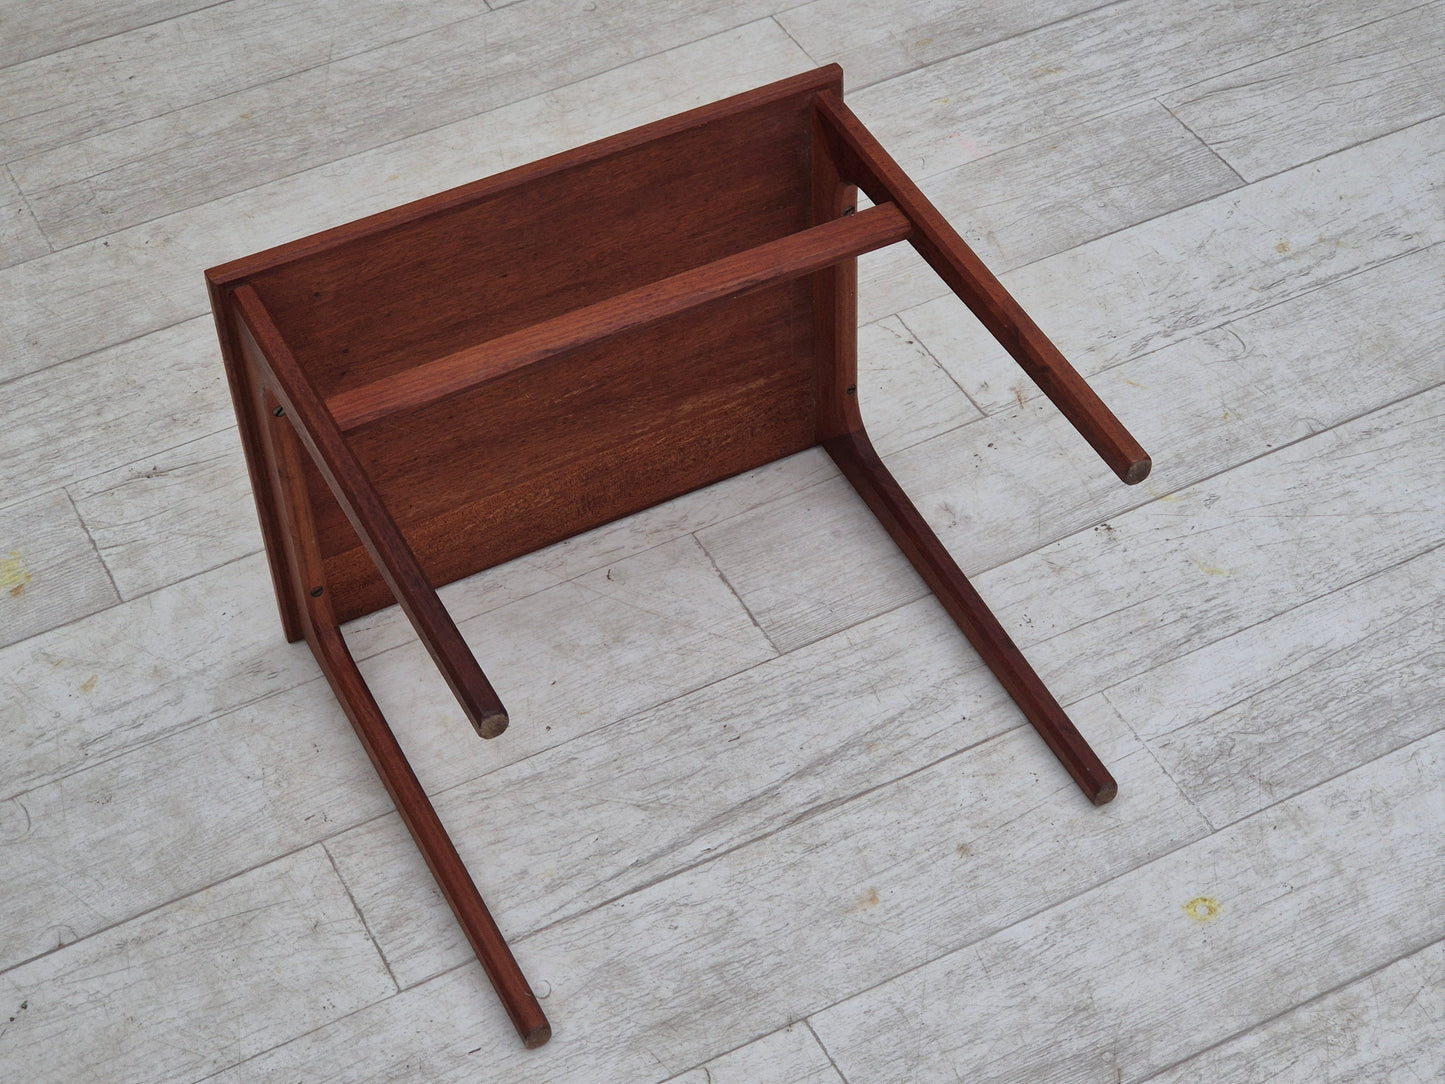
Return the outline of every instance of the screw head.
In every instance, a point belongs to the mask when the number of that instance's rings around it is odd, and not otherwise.
[[[310,593],[311,597],[321,597],[324,593],[324,587],[318,586],[311,589]]]
[[[273,416],[279,418],[284,416],[285,412],[284,407],[278,406],[273,410]]]

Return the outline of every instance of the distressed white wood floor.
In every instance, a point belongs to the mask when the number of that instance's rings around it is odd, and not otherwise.
[[[0,886],[0,1080],[662,1082],[1404,1081],[1445,1079],[1445,424],[1445,4],[1394,0],[1238,0],[1230,4],[1080,0],[735,0],[613,5],[568,0],[290,3],[286,0],[0,1]],[[851,102],[1155,455],[1153,478],[1122,488],[914,257],[894,250],[864,260],[861,339],[866,412],[888,462],[1121,780],[1120,799],[1102,810],[1085,803],[824,457],[809,452],[447,588],[445,596],[515,718],[503,739],[477,741],[394,611],[351,628],[352,644],[556,1026],[549,1047],[521,1049],[305,648],[282,641],[202,287],[207,266],[835,59],[846,65]]]

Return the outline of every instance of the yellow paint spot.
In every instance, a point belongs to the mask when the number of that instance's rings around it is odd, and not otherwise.
[[[1225,576],[1233,574],[1233,570],[1222,568],[1200,560],[1195,557],[1194,562],[1199,569],[1207,575],[1214,576]]]
[[[1183,909],[1188,917],[1195,921],[1203,923],[1210,921],[1222,912],[1221,904],[1217,900],[1207,897],[1198,897],[1183,905]]]
[[[1156,500],[1169,503],[1186,501],[1197,497],[1198,493],[1197,487],[1192,487],[1188,489],[1173,493],[1162,493],[1156,490],[1150,483],[1148,491]]]
[[[0,589],[8,589],[10,596],[18,598],[22,596],[27,585],[32,582],[32,577],[26,568],[19,552],[12,551],[6,556],[0,557]]]
[[[85,693],[92,693],[98,682],[98,675],[93,675],[80,685],[80,690]]]
[[[1291,250],[1291,246],[1288,241],[1282,240],[1275,245],[1276,251],[1281,254],[1288,254]]]
[[[1131,379],[1125,378],[1124,381],[1128,385],[1148,391],[1147,386],[1138,383]]]
[[[881,901],[876,888],[870,888],[865,894],[861,895],[855,903],[846,909],[845,913],[853,913],[869,910],[879,905]]]

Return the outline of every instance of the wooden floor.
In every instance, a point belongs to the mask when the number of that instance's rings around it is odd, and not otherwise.
[[[1006,1081],[1420,1081],[1445,1079],[1445,2],[1334,0],[1011,0],[682,0],[666,4],[229,0],[0,1],[0,962],[0,1079],[7,1081],[439,1081],[726,1084]],[[479,741],[394,609],[347,629],[352,645],[556,1027],[550,1046],[521,1048],[305,647],[282,638],[200,274],[205,267],[835,59],[846,67],[850,102],[1154,455],[1154,476],[1123,488],[915,257],[893,250],[862,261],[862,404],[886,460],[1121,781],[1119,800],[1098,810],[1083,799],[821,452],[808,452],[449,587],[443,595],[514,716],[506,736]]]

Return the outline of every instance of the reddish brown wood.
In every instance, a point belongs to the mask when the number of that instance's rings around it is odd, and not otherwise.
[[[817,109],[832,140],[832,149],[845,177],[860,186],[874,202],[894,201],[914,225],[912,244],[939,276],[969,308],[1113,470],[1128,485],[1144,480],[1152,466],[1148,455],[1102,401],[843,102],[839,95],[828,90],[816,96]]]
[[[256,374],[244,356],[228,293],[207,272],[207,284],[233,405],[236,414],[271,575],[284,633],[289,642],[297,642],[304,634],[300,609],[291,589],[293,567],[288,557],[287,530],[282,526],[275,483],[263,450],[263,435],[267,428],[264,419],[269,412],[262,402],[261,389],[255,379]]]
[[[843,260],[905,239],[911,230],[907,219],[889,203],[846,218],[839,218],[553,318],[332,397],[326,403],[342,430],[354,429],[392,414],[424,407],[567,352],[725,298],[737,298],[774,283],[788,281],[820,270]]]
[[[824,447],[925,581],[952,618],[1088,798],[1098,806],[1116,797],[1118,785],[1070,720],[877,455],[865,433],[859,430],[823,442]]]
[[[549,1025],[347,650],[338,623],[398,600],[479,732],[494,735],[507,724],[501,703],[437,597],[435,587],[712,482],[822,443],[1088,796],[1102,804],[1117,786],[871,449],[856,395],[856,254],[908,237],[1127,482],[1144,477],[1148,457],[841,102],[841,71],[833,65],[214,269],[206,273],[287,637],[306,638],[527,1046],[547,1041]],[[879,206],[854,215],[855,183]]]
[[[302,445],[289,417],[275,415],[279,401],[269,392],[264,395],[274,420],[263,435],[279,498],[278,511],[287,527],[286,536],[297,574],[292,585],[302,605],[305,636],[367,754],[525,1045],[536,1048],[550,1039],[551,1028],[535,996],[354,661],[324,592],[317,594],[306,585],[320,582],[322,566],[309,521],[309,501],[304,486]]]
[[[243,325],[243,346],[255,346],[254,361],[289,417],[299,437],[361,537],[386,582],[438,666],[470,721],[482,737],[494,737],[506,729],[507,717],[504,707],[442,604],[401,533],[306,376],[298,366],[255,292],[247,285],[235,290],[235,300]],[[307,593],[325,589],[323,580],[309,586]]]
[[[821,440],[863,427],[857,399],[857,260],[845,257],[814,277],[814,303],[816,370],[816,439]],[[814,221],[824,222],[854,215],[856,208],[856,188],[841,177],[822,124],[814,114],[811,135]]]

